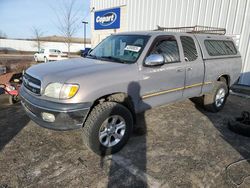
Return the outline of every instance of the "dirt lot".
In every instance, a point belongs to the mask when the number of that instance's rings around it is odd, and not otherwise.
[[[206,112],[196,107],[192,102],[188,100],[170,105],[159,107],[148,111],[138,116],[139,125],[145,128],[146,135],[133,135],[129,142],[121,152],[110,157],[101,158],[87,150],[81,140],[80,130],[65,132],[58,132],[41,128],[27,118],[20,105],[8,106],[1,101],[0,116],[0,187],[98,187],[144,187],[148,186],[153,187],[234,187],[248,187],[250,183],[250,150],[250,138],[241,136],[229,131],[226,125],[228,118],[239,115],[243,109],[250,111],[250,99],[246,99],[235,96],[230,96],[224,110],[216,114]]]

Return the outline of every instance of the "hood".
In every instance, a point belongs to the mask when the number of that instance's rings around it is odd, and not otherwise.
[[[106,70],[110,70],[123,67],[128,66],[127,64],[123,64],[114,62],[103,61],[94,59],[84,58],[72,58],[74,59],[70,59],[52,62],[35,65],[29,68],[26,72],[30,75],[42,81],[43,82],[59,82],[63,83],[72,78],[97,72],[102,72]]]

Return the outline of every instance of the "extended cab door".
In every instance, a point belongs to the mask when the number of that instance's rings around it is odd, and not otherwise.
[[[180,37],[180,39],[182,46],[185,62],[185,74],[186,72],[185,79],[185,88],[183,93],[183,97],[186,98],[198,96],[201,94],[204,78],[204,64],[200,50],[199,45],[197,41],[192,35],[188,35],[182,34]]]
[[[160,66],[154,66],[146,67],[143,61],[143,66],[141,67],[140,74],[140,83],[141,89],[140,93],[142,100],[142,107],[144,105],[153,107],[177,100],[182,98],[183,91],[184,87],[185,73],[185,64],[184,60],[181,60],[180,55],[180,41],[178,42],[175,36],[166,35],[168,36],[161,36],[156,38],[149,49],[144,60],[145,62],[146,57],[152,54],[161,54],[164,58],[164,64]]]

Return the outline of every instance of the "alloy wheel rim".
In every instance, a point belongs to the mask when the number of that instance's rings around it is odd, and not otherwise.
[[[121,141],[125,134],[126,129],[126,125],[125,121],[121,116],[117,115],[114,115],[110,116],[104,121],[99,130],[99,140],[102,145],[106,147],[111,147],[117,144]]]
[[[225,99],[226,93],[225,89],[224,88],[220,88],[217,93],[215,99],[215,104],[217,107],[221,107],[223,104]]]

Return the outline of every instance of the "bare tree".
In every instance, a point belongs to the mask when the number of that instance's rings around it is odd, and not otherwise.
[[[36,27],[32,27],[32,31],[34,38],[36,41],[36,46],[38,50],[39,51],[41,47],[41,37],[42,37],[44,33],[41,29]]]
[[[62,3],[59,11],[56,11],[57,21],[56,25],[59,31],[64,37],[64,39],[68,49],[68,55],[70,55],[70,49],[72,42],[72,38],[77,32],[80,28],[81,20],[79,13],[80,13],[80,9],[77,7],[76,6],[76,0],[67,0]]]
[[[0,30],[0,38],[2,39],[7,38],[7,36],[4,32]]]

